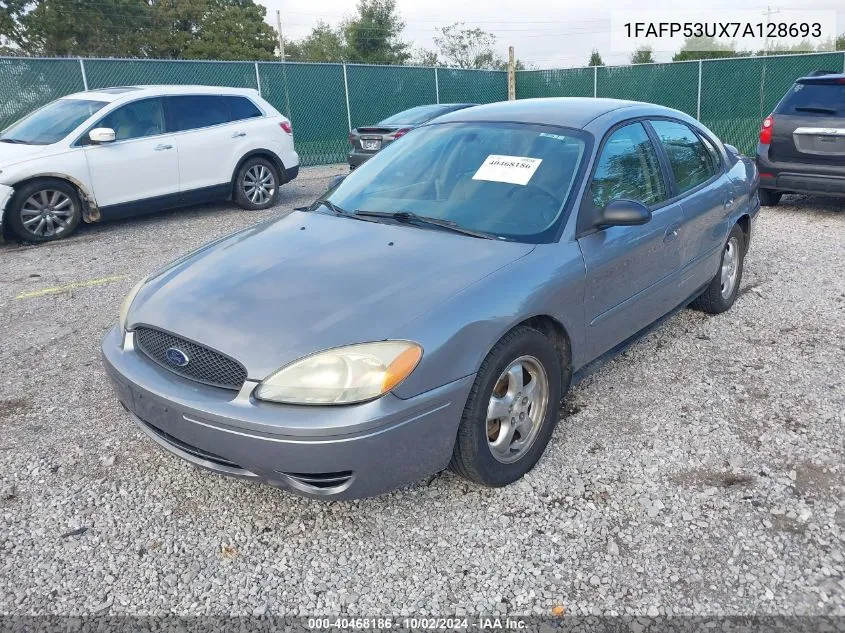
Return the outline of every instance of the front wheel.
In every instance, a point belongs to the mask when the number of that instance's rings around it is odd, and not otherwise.
[[[544,451],[556,424],[561,393],[561,364],[550,339],[531,327],[519,326],[501,339],[486,357],[480,368],[463,413],[450,466],[458,474],[472,481],[488,486],[504,486],[518,479],[534,467]]]
[[[21,239],[32,242],[46,242],[64,238],[71,234],[79,224],[82,214],[80,198],[75,188],[65,181],[54,179],[44,179],[31,182],[17,189],[10,201],[6,217],[10,227]]]
[[[719,314],[728,310],[734,303],[738,293],[743,271],[745,250],[745,235],[740,226],[735,225],[729,235],[722,252],[721,262],[719,270],[705,291],[690,304],[694,308],[712,314]]]
[[[250,210],[262,210],[271,207],[277,200],[280,182],[278,171],[274,165],[266,159],[259,157],[247,159],[238,171],[235,186],[235,200],[242,208]]]

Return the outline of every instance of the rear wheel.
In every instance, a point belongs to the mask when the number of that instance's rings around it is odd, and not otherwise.
[[[781,199],[782,193],[777,191],[766,189],[759,189],[759,196],[761,205],[769,207],[777,205]]]
[[[277,201],[280,182],[278,171],[274,165],[265,158],[256,157],[246,160],[238,171],[235,186],[235,198],[238,204],[243,208],[251,210],[259,210],[269,208]]]
[[[463,413],[450,467],[461,476],[487,486],[502,486],[517,480],[534,467],[545,449],[556,424],[561,393],[561,370],[560,361],[549,339],[534,328],[519,326],[498,342],[481,365]]]
[[[717,314],[727,311],[733,304],[738,293],[742,277],[745,251],[745,234],[740,226],[735,225],[731,231],[724,247],[719,270],[705,291],[696,299],[692,302],[691,307],[712,314]]]
[[[26,184],[16,191],[10,203],[7,213],[7,221],[11,229],[23,240],[34,242],[44,242],[65,238],[74,231],[81,219],[81,201],[75,188],[65,181],[54,179],[42,179]]]

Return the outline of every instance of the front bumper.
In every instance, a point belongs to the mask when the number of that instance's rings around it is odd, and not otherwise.
[[[0,185],[0,242],[3,238],[3,224],[6,208],[10,200],[14,193],[13,187],[5,185]]]
[[[348,499],[378,495],[444,469],[450,460],[461,415],[474,378],[470,376],[405,401],[391,394],[369,403],[336,407],[282,405],[257,401],[250,395],[257,383],[249,380],[238,394],[187,380],[160,367],[135,350],[131,332],[124,346],[118,326],[105,336],[102,345],[103,362],[120,401],[131,414],[137,425],[160,446],[194,464],[221,474],[263,482],[309,497]]]

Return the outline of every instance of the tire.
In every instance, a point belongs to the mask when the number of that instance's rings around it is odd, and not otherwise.
[[[281,181],[278,169],[271,161],[261,157],[254,157],[246,160],[236,174],[234,197],[239,206],[248,210],[261,210],[266,209],[274,205],[278,198]]]
[[[782,192],[766,189],[759,189],[759,197],[762,206],[771,207],[776,206],[780,201],[782,196]]]
[[[742,278],[746,243],[744,233],[739,225],[734,225],[722,251],[719,270],[704,292],[692,302],[691,307],[710,314],[720,314],[730,309],[737,297]],[[726,263],[726,258],[735,258],[732,265],[730,260]]]
[[[540,458],[548,443],[557,422],[559,405],[562,396],[561,363],[551,341],[536,329],[520,325],[504,336],[493,348],[482,363],[471,390],[462,416],[450,465],[451,469],[462,477],[486,486],[497,487],[512,483],[531,470]],[[503,447],[507,436],[502,436],[510,427],[506,417],[491,421],[488,417],[488,410],[505,413],[518,423],[514,427],[520,427],[520,413],[528,423],[522,427],[525,437],[516,431],[510,435],[513,439],[509,446],[516,447],[523,442],[521,450],[495,449],[491,443],[500,440]],[[525,387],[535,381],[531,395],[515,396],[522,391],[511,381],[508,371],[521,358],[522,371],[513,372],[522,376]],[[505,408],[493,407],[491,400],[495,397]],[[515,403],[517,408],[507,408],[508,402]],[[531,406],[528,410],[524,403],[527,399]],[[543,372],[546,385],[541,384]],[[536,418],[530,415],[533,410]]]
[[[16,190],[9,204],[5,219],[9,226],[20,239],[31,242],[47,242],[65,238],[75,230],[82,218],[82,205],[77,190],[69,183],[60,179],[46,178],[30,182]]]

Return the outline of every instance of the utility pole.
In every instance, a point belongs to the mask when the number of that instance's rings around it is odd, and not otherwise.
[[[514,47],[509,45],[508,73],[507,77],[508,87],[508,100],[516,100],[515,72],[515,62]]]
[[[285,53],[283,36],[282,31],[281,15],[280,10],[276,10],[277,24],[277,31],[279,44],[280,56],[281,61],[284,62],[285,60]]]
[[[780,12],[780,10],[772,10],[771,6],[767,6],[766,11],[762,14],[766,16],[766,28],[764,44],[764,54],[768,54],[768,42],[769,24],[771,15],[776,14]]]

